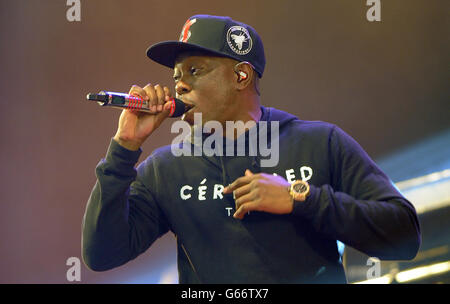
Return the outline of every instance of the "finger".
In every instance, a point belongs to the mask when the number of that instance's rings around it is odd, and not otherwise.
[[[248,194],[251,190],[251,185],[250,183],[242,186],[233,191],[233,195],[234,199],[237,199],[244,195]]]
[[[165,98],[165,102],[166,102],[163,107],[163,110],[166,111],[171,109],[172,103],[172,95],[169,88],[165,86],[163,89],[164,90]]]
[[[158,100],[156,92],[154,87],[149,83],[143,88],[148,96],[149,97],[148,102],[149,100],[149,107],[151,111],[151,112],[155,113],[157,112],[157,108]]]
[[[235,199],[235,209],[237,210],[243,205],[254,200],[255,199],[255,195],[252,193],[250,192],[246,194],[237,199]]]
[[[245,174],[245,176],[251,176],[254,174],[248,169],[246,169]]]
[[[257,209],[257,203],[253,202],[249,202],[240,206],[240,208],[234,213],[233,217],[242,220],[245,215],[246,214],[250,211],[258,210]]]
[[[158,111],[162,111],[163,110],[163,106],[165,102],[165,93],[162,87],[158,84],[154,87],[156,92],[157,98],[157,109]]]
[[[132,87],[130,89],[128,94],[131,95],[139,97],[145,100],[149,99],[148,98],[146,91],[142,88],[136,85],[132,85]]]
[[[169,113],[172,107],[172,101],[170,100],[166,102],[163,106],[163,111],[169,111]]]
[[[172,95],[168,87],[164,86],[163,91],[164,89],[165,97],[165,101],[170,101],[168,100],[172,99]]]
[[[245,176],[237,178],[233,183],[232,183],[226,187],[224,189],[223,193],[227,194],[232,192],[238,188],[242,186],[251,182],[254,178],[254,176]]]

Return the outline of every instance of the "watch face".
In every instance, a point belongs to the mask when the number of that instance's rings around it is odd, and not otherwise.
[[[305,184],[301,183],[298,183],[293,186],[293,190],[298,193],[303,193],[307,191],[307,186]]]

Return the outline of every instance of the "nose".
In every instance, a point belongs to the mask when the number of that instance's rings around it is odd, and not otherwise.
[[[191,88],[187,83],[180,79],[176,84],[175,89],[177,95],[182,95],[190,92],[191,90]]]

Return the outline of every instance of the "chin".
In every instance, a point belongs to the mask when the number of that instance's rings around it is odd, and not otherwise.
[[[202,112],[198,111],[193,110],[195,111],[189,111],[183,114],[181,118],[181,120],[186,121],[189,125],[193,126],[196,124],[204,125],[207,122],[212,120],[217,121],[218,121],[216,117],[216,119],[212,118],[208,115],[206,115]],[[196,119],[198,120],[194,119],[194,114],[201,114],[201,120],[200,122],[198,118]]]
[[[192,113],[186,113],[182,115],[181,120],[186,122],[190,125],[193,126],[194,124],[194,118]]]

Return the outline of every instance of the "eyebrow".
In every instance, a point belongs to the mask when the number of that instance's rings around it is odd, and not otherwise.
[[[181,63],[181,68],[185,68],[183,69],[189,68],[193,66],[201,66],[202,68],[206,68],[211,66],[211,64],[210,64],[204,60],[193,58],[195,59],[188,59],[189,61]],[[174,74],[175,72],[175,71],[180,69],[180,68],[176,66],[180,64],[180,62],[176,62],[174,66]]]
[[[186,57],[183,61],[188,63],[189,64],[198,64],[199,60],[202,63],[204,63],[206,60],[203,59],[203,60],[197,56],[194,57],[198,57],[197,58],[193,58],[194,56],[188,56],[190,57]],[[175,63],[175,67],[178,64],[183,63],[179,61],[176,61]]]

